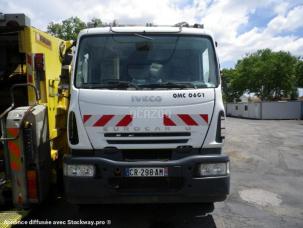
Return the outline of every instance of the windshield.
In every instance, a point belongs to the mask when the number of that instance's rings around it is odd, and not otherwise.
[[[84,36],[80,41],[76,67],[75,85],[80,88],[135,89],[180,88],[205,88],[216,87],[218,74],[214,49],[210,38],[202,36],[194,36],[137,34],[124,35],[104,35]]]

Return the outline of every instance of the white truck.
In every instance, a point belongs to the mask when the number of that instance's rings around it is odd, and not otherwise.
[[[221,91],[219,64],[212,35],[200,26],[181,26],[111,27],[84,29],[79,35],[76,47],[71,80],[71,97],[68,118],[68,141],[71,151],[64,159],[64,184],[67,198],[71,203],[81,204],[102,203],[107,204],[126,203],[203,203],[211,205],[215,202],[225,200],[229,192],[230,177],[228,156],[223,154],[224,124],[225,114]]]

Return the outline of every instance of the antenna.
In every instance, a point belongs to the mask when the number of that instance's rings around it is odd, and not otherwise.
[[[180,22],[176,24],[175,23],[175,27],[189,27],[189,24],[187,22],[183,21],[184,22]]]
[[[175,23],[175,27],[179,27],[179,31],[181,32],[183,27],[189,27],[189,24],[187,22],[183,21],[184,22],[180,22],[176,24]]]
[[[199,24],[195,23],[193,26],[193,28],[199,28],[203,29],[204,28],[204,24]]]

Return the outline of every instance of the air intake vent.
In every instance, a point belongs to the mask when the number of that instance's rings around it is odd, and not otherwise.
[[[103,137],[107,138],[107,143],[110,144],[182,144],[187,143],[191,134],[190,132],[125,132],[121,133],[117,132],[113,132],[111,133],[105,133]],[[182,138],[185,137],[187,138]]]
[[[107,143],[110,144],[168,144],[166,143],[173,144],[183,144],[188,142],[188,139],[172,139],[154,140],[124,140],[120,139],[122,140],[107,140]]]
[[[105,133],[104,136],[107,137],[170,137],[189,136],[192,134],[189,132],[152,132],[148,133]]]

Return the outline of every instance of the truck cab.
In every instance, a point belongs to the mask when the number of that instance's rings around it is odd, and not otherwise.
[[[102,203],[106,204],[131,203],[211,203],[225,200],[229,192],[229,157],[223,153],[225,112],[222,99],[219,66],[215,43],[211,33],[202,28],[176,26],[166,27],[133,27],[109,27],[85,29],[79,35],[75,51],[72,73],[70,106],[68,112],[68,144],[71,152],[64,157],[64,182],[67,199],[73,203],[79,204]]]

